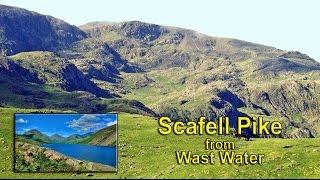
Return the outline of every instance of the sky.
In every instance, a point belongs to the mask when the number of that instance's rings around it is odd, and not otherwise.
[[[94,21],[107,21],[116,22],[136,20],[163,25],[192,29],[205,34],[214,36],[235,38],[252,42],[271,46],[285,50],[296,50],[307,54],[320,62],[320,52],[319,48],[320,36],[319,10],[320,4],[320,0],[218,0],[161,0],[157,1],[143,0],[115,0],[111,1],[103,0],[17,0],[0,0],[0,4],[15,6],[24,8],[44,14],[54,16],[74,25],[80,25]]]
[[[117,114],[15,114],[15,130],[17,134],[22,134],[27,131],[35,129],[49,136],[56,134],[66,137],[74,134],[78,134],[82,135],[91,132],[95,132],[103,128],[113,125],[117,123]]]

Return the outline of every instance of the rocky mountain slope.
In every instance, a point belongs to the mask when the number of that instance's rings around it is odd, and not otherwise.
[[[130,99],[138,99],[159,114],[169,116],[175,119],[195,119],[203,114],[212,119],[219,116],[231,116],[232,120],[236,116],[242,115],[255,116],[260,115],[269,120],[280,119],[285,125],[285,132],[282,137],[314,137],[320,130],[318,114],[320,110],[319,103],[320,93],[319,89],[320,63],[306,55],[296,51],[289,52],[270,47],[234,39],[213,37],[198,33],[194,31],[179,28],[162,26],[135,21],[132,22],[112,23],[96,22],[87,24],[80,27],[91,37],[107,43],[132,64],[142,68],[144,72],[132,74],[122,73],[123,79],[119,85],[124,92],[119,92],[119,94]]]
[[[0,51],[3,54],[10,55],[15,54],[21,52],[29,51],[50,50],[55,50],[61,47],[65,47],[76,41],[86,38],[86,34],[78,28],[67,23],[61,20],[54,18],[50,16],[46,16],[19,8],[12,7],[0,5]]]
[[[194,119],[204,115],[211,119],[221,116],[229,116],[233,119],[240,115],[255,116],[259,115],[268,120],[281,120],[285,126],[282,137],[314,137],[320,133],[320,119],[318,115],[320,111],[320,64],[309,56],[296,51],[285,51],[271,47],[234,39],[208,36],[191,30],[145,23],[137,21],[116,23],[97,22],[89,23],[78,28],[64,23],[51,17],[41,15],[21,9],[1,6],[0,21],[1,37],[1,48],[6,57],[1,57],[0,71],[1,85],[0,89],[6,96],[1,97],[1,106],[14,106],[18,107],[30,105],[40,108],[71,109],[80,112],[103,112],[112,110],[146,114],[154,116],[161,115],[169,116],[175,120]],[[17,20],[22,27],[29,27],[23,31],[18,30],[14,31],[22,37],[27,37],[31,34],[35,34],[42,42],[35,43],[17,39],[15,35],[9,34],[7,30]],[[7,14],[13,15],[6,21]],[[46,41],[53,46],[46,46]]]
[[[129,63],[105,43],[99,43],[98,41],[87,38],[87,34],[78,28],[68,24],[61,20],[19,8],[4,6],[0,5],[0,46],[1,53],[0,57],[1,61],[0,71],[1,85],[0,91],[2,92],[0,106],[28,107],[73,110],[79,112],[92,112],[117,111],[117,109],[128,112],[155,115],[153,111],[146,107],[141,103],[135,100],[119,99],[119,95],[113,91],[112,87],[102,88],[98,86],[98,83],[92,81],[91,78],[101,79],[101,80],[114,83],[121,80],[120,72],[136,72],[141,71],[139,68]]]

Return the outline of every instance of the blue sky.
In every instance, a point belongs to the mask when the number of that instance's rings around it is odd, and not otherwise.
[[[21,134],[32,129],[36,129],[45,134],[50,136],[54,134],[58,134],[66,137],[73,134],[84,134],[90,132],[94,132],[101,129],[106,127],[117,123],[117,118],[116,114],[15,114],[15,123],[16,133]]]
[[[135,20],[171,26],[175,26],[192,29],[208,35],[235,38],[271,46],[281,49],[288,50],[297,50],[307,54],[319,61],[320,57],[319,43],[320,41],[320,25],[319,21],[320,13],[319,9],[320,5],[320,0],[247,0],[198,0],[194,1],[180,0],[163,0],[159,1],[141,0],[115,0],[111,1],[103,0],[47,0],[43,1],[35,0],[0,0],[0,4],[12,5],[57,17],[75,25],[79,25],[94,21],[111,21],[115,22]]]

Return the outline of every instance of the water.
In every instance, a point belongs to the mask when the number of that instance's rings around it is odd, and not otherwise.
[[[102,146],[89,145],[77,144],[44,144],[43,146],[51,149],[70,157],[77,159],[82,160],[99,163],[107,165],[114,167],[116,167],[116,163],[117,157],[116,147]]]

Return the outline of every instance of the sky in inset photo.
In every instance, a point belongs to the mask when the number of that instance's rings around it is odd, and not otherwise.
[[[66,137],[75,134],[80,134],[80,135],[88,133],[95,132],[106,127],[113,125],[117,123],[117,114],[15,114],[15,126],[17,134],[22,134],[30,130],[35,129],[45,134],[50,136],[54,134],[58,134]]]

